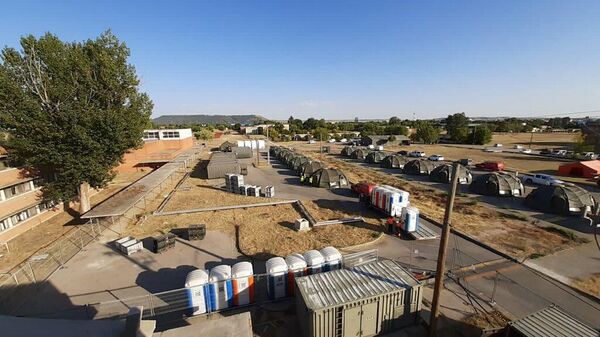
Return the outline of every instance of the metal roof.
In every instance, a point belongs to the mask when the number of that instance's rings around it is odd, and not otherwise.
[[[600,333],[587,325],[579,321],[562,310],[558,307],[553,305],[516,321],[509,323],[512,329],[516,330],[527,337],[598,337]]]
[[[379,295],[408,289],[421,284],[397,262],[389,260],[384,260],[363,265],[350,269],[343,269],[296,278],[296,282],[307,308],[314,310],[350,303]]]

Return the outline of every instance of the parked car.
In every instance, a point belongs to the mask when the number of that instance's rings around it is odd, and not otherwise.
[[[332,138],[333,139],[329,139],[328,142],[331,143],[335,143],[336,141],[336,140]]]
[[[406,156],[408,155],[408,151],[402,150],[397,152],[399,153],[398,154],[402,156]]]
[[[505,166],[503,162],[497,162],[487,161],[485,162],[476,164],[475,166],[480,169],[492,171],[501,171],[503,170]]]
[[[443,161],[444,159],[444,157],[440,155],[433,155],[429,157],[428,160],[433,161]]]
[[[556,179],[550,175],[544,174],[533,174],[535,175],[527,176],[523,176],[522,179],[525,182],[530,184],[543,185],[560,185],[564,184],[564,181],[563,181]]]
[[[568,151],[566,150],[556,150],[552,151],[551,155],[557,157],[566,157],[568,153]]]
[[[528,154],[532,152],[532,150],[530,149],[521,149],[520,153],[521,152],[522,153],[526,153]]]
[[[594,160],[598,158],[598,155],[593,152],[583,152],[585,153],[580,153],[576,155],[576,158],[580,160]]]
[[[407,154],[409,155],[407,156],[412,157],[425,157],[426,155],[426,153],[422,151],[413,151]]]
[[[308,144],[314,144],[317,142],[314,140],[310,140],[309,139]]]
[[[515,144],[514,147],[514,149],[523,149],[523,146],[518,144]]]
[[[485,152],[493,152],[497,153],[502,152],[502,149],[497,147],[489,147],[482,150]]]
[[[494,143],[494,147],[501,147],[504,145],[500,143],[496,143],[495,145]]]
[[[346,143],[349,141],[345,138],[343,138],[339,141],[342,143]]]
[[[544,155],[548,155],[552,154],[553,150],[551,149],[541,149],[540,152],[540,154]]]

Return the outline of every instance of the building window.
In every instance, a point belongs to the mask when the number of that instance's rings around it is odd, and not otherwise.
[[[31,186],[29,181],[27,182],[26,182],[11,186],[7,188],[3,189],[6,199],[8,199],[19,195],[27,192],[31,191]]]
[[[148,131],[143,133],[143,139],[159,139],[159,132],[157,131]]]
[[[178,138],[180,137],[179,132],[180,131],[164,131],[163,134],[163,138]]]

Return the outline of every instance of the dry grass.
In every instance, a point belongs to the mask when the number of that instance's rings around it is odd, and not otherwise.
[[[494,311],[487,313],[479,313],[468,316],[463,321],[468,324],[482,329],[504,327],[511,321],[498,311],[494,310]]]
[[[473,203],[471,199],[462,197],[457,197],[452,221],[455,228],[497,249],[517,258],[525,258],[535,254],[541,254],[546,255],[579,244],[559,233],[549,232],[517,217],[510,217],[494,209]],[[444,193],[415,182],[411,182],[377,171],[366,168],[321,154],[316,151],[295,146],[299,151],[303,151],[306,155],[325,162],[329,167],[341,169],[352,182],[365,181],[391,185],[407,191],[411,194],[411,204],[419,208],[423,214],[439,222],[443,219],[445,202],[446,198]]]
[[[579,278],[573,281],[572,285],[577,288],[585,292],[590,293],[600,298],[600,273],[595,273],[586,278]]]
[[[73,225],[81,223],[70,214],[61,210],[56,211],[60,212],[48,220],[18,236],[9,242],[10,253],[4,253],[4,255],[0,260],[0,270],[4,271],[9,270],[28,258],[41,248],[46,246],[74,229]],[[94,206],[105,200],[132,182],[144,176],[148,172],[119,173],[112,182],[106,187],[91,197],[91,205]]]

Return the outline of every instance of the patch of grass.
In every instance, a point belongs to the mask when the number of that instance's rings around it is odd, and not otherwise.
[[[579,278],[574,281],[573,285],[581,290],[595,295],[596,296],[600,297],[600,273],[595,273],[585,278]]]
[[[549,232],[557,234],[570,240],[579,243],[587,243],[591,241],[586,238],[583,238],[578,236],[573,232],[572,231],[561,228],[550,226],[546,226],[548,227],[543,227],[543,229]]]
[[[532,253],[529,257],[529,259],[535,259],[540,258],[545,256],[545,254],[541,253]]]
[[[374,239],[378,238],[380,235],[380,233],[378,232],[373,232],[375,233],[371,233],[371,237]]]

